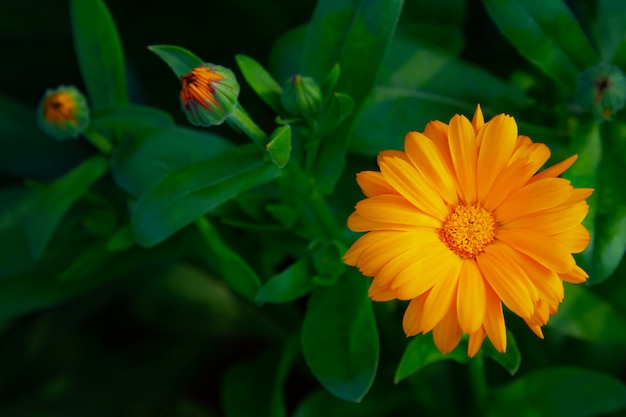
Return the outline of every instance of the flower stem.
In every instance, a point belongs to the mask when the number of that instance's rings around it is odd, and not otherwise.
[[[88,127],[83,134],[102,154],[107,155],[111,153],[113,147],[110,141],[95,130],[94,128]]]
[[[227,121],[236,129],[240,130],[262,149],[265,150],[268,138],[264,131],[254,122],[240,104],[237,104],[232,113],[227,117]]]
[[[475,409],[477,417],[485,415],[485,410],[487,401],[488,389],[487,381],[484,363],[484,358],[482,352],[479,352],[475,357],[470,360],[468,365],[469,369],[471,386],[474,398]]]

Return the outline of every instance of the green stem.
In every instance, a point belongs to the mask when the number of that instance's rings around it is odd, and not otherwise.
[[[321,140],[316,137],[312,137],[310,141],[306,148],[305,168],[305,172],[310,173],[313,169]]]
[[[484,357],[481,351],[475,357],[470,360],[468,365],[469,369],[471,385],[474,398],[476,413],[477,416],[481,416],[485,415],[488,391],[487,381],[484,363]]]
[[[262,149],[265,150],[268,138],[264,131],[252,120],[240,104],[237,105],[231,114],[227,118],[227,120],[231,125],[240,130]]]
[[[111,153],[113,147],[110,141],[100,134],[94,129],[90,127],[88,127],[83,134],[102,154],[107,155]]]

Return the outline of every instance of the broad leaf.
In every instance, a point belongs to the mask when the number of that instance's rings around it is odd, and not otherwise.
[[[302,329],[302,348],[305,359],[313,373],[324,387],[334,395],[345,400],[357,402],[361,400],[371,387],[377,368],[379,352],[379,340],[371,303],[367,296],[367,283],[359,273],[351,270],[342,276],[336,285],[328,287],[318,287],[313,293],[309,301]]]
[[[575,88],[577,75],[585,69],[598,63],[599,59],[573,14],[563,0],[552,0],[548,2],[541,0],[482,0],[491,17],[500,30],[518,50],[523,56],[538,67],[547,75],[570,92]]]
[[[407,346],[395,373],[394,382],[397,383],[412,375],[431,363],[447,360],[453,360],[459,363],[467,363],[469,359],[467,355],[467,342],[462,343],[449,354],[442,354],[435,345],[432,334],[420,334],[412,338]]]
[[[190,128],[175,126],[160,127],[139,125],[134,129],[126,129],[121,141],[114,151],[112,157],[112,175],[119,186],[133,196],[139,196],[168,175],[187,165],[205,160],[233,148],[232,144],[222,137],[212,133]]]
[[[105,3],[100,0],[71,0],[71,16],[75,49],[83,78],[88,94],[88,100],[92,107],[96,111],[128,102],[125,62],[121,44],[115,24]]]
[[[593,42],[603,61],[622,67],[626,64],[626,19],[622,18],[626,15],[626,2],[619,0],[600,0],[596,2],[596,16],[591,25],[590,32]]]
[[[494,360],[504,368],[513,376],[519,369],[521,362],[521,354],[519,350],[513,333],[507,330],[507,347],[504,353],[497,351],[489,339],[490,338],[486,338],[483,343],[483,352],[488,356]]]
[[[268,302],[275,303],[289,302],[304,296],[316,287],[313,281],[313,273],[310,258],[304,257],[291,265],[265,283],[256,296],[256,301],[260,303],[264,303]]]
[[[148,49],[158,55],[163,61],[169,65],[179,79],[183,75],[190,73],[192,69],[200,65],[203,61],[198,57],[184,48],[172,45],[155,45],[147,47]]]
[[[31,252],[35,260],[40,257],[59,222],[68,209],[100,178],[106,173],[108,166],[107,160],[100,156],[95,156],[87,160],[51,185],[41,190],[33,203],[26,225],[26,234]]]
[[[273,131],[266,146],[266,149],[272,161],[277,167],[282,168],[287,164],[290,158],[292,148],[291,147],[291,127],[288,125],[277,128]]]
[[[595,294],[589,288],[579,285],[565,285],[565,299],[560,306],[557,314],[552,317],[548,323],[548,327],[560,333],[594,343],[626,345],[626,317],[606,300]]]
[[[623,382],[611,376],[594,371],[579,368],[557,367],[550,367],[518,377],[514,382],[499,388],[492,389],[487,403],[489,416],[513,415],[522,417],[541,416],[562,417],[587,417],[610,414],[626,409],[626,387]]]
[[[281,113],[280,97],[282,92],[282,88],[267,71],[256,61],[252,58],[242,54],[236,56],[237,63],[245,79],[250,86],[264,102],[272,108],[276,113]]]
[[[140,246],[151,247],[161,242],[199,217],[211,211],[229,199],[257,185],[270,181],[279,176],[281,171],[272,164],[264,161],[256,146],[250,145],[236,148],[222,153],[215,157],[183,167],[172,173],[154,186],[138,200],[131,217],[131,224],[136,241]]]
[[[132,104],[126,104],[107,109],[96,113],[92,117],[92,124],[94,128],[116,129],[126,130],[135,128],[138,126],[174,126],[173,117],[167,113],[157,108],[142,105]]]

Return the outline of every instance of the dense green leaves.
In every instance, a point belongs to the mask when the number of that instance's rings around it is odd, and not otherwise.
[[[482,0],[492,18],[500,30],[518,50],[525,57],[548,75],[556,82],[570,91],[574,88],[577,75],[587,68],[597,63],[599,59],[573,14],[564,1],[558,0],[547,2],[540,0]]]
[[[131,218],[131,223],[136,241],[140,246],[151,247],[161,242],[200,216],[209,212],[230,198],[257,185],[267,182],[277,177],[281,173],[275,166],[264,161],[256,147],[250,145],[236,148],[222,153],[215,157],[183,167],[172,173],[154,186],[138,200]]]
[[[515,410],[514,416],[527,417],[541,415],[548,415],[556,417],[582,417],[604,415],[626,409],[626,386],[618,380],[608,375],[589,370],[574,368],[555,367],[533,372],[520,377],[506,386],[493,390],[490,395],[489,408],[489,416],[510,415]]]
[[[287,302],[292,301],[305,295],[315,288],[315,284],[313,278],[311,260],[307,257],[300,259],[275,276],[265,283],[256,296],[256,301],[260,303],[270,302],[274,303]]]
[[[378,364],[379,346],[378,335],[372,309],[371,302],[366,296],[367,284],[359,274],[349,270],[339,280],[336,285],[329,287],[320,287],[315,290],[310,298],[302,329],[302,348],[306,361],[313,373],[324,387],[339,398],[350,401],[360,401],[372,385]]]
[[[35,259],[39,258],[44,250],[62,217],[79,198],[99,179],[104,175],[108,167],[107,161],[102,156],[95,156],[87,160],[51,185],[42,189],[35,198],[27,223],[26,230],[29,246],[32,254]]]
[[[190,73],[192,69],[200,65],[203,61],[198,57],[189,51],[181,47],[172,45],[155,45],[147,47],[148,49],[158,55],[163,61],[169,65],[179,79],[183,75]]]
[[[390,39],[395,29],[403,4],[403,0],[377,0],[373,1],[355,0],[323,0],[318,3],[307,31],[300,70],[301,75],[312,76],[320,82],[337,62],[341,68],[341,76],[336,87],[337,91],[347,94],[353,99],[357,110],[373,86]],[[343,169],[351,124],[349,120],[339,129],[322,142],[314,171],[323,192],[330,192],[334,187]]]
[[[105,3],[100,0],[71,0],[71,15],[75,49],[83,78],[88,94],[88,100],[96,111],[128,102],[128,96],[126,82],[126,70],[122,48],[115,24]]]

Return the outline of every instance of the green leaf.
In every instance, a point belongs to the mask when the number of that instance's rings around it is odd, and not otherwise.
[[[259,303],[267,303],[265,302],[278,303],[289,302],[297,299],[307,294],[316,287],[312,279],[311,263],[309,257],[304,257],[291,265],[283,271],[265,283],[256,296],[255,300]]]
[[[220,236],[211,223],[205,217],[201,217],[196,220],[196,225],[206,244],[206,249],[201,250],[201,255],[206,259],[208,264],[227,282],[234,291],[251,301],[254,299],[261,286],[261,282],[259,278],[252,268],[234,251],[224,243]]]
[[[549,328],[569,336],[595,343],[626,345],[626,317],[606,300],[595,294],[590,289],[580,285],[565,284],[565,297],[559,308],[558,313],[553,316],[548,323]]]
[[[269,63],[269,67],[276,80],[286,80],[290,77],[300,72],[300,64],[303,46],[307,30],[307,25],[301,25],[282,34],[274,43],[270,52]]]
[[[462,343],[451,352],[445,355],[441,353],[434,343],[433,338],[431,334],[420,334],[412,338],[406,348],[396,371],[394,379],[394,383],[398,383],[428,365],[435,362],[447,360],[453,360],[459,363],[467,363],[469,359],[467,355],[467,343]]]
[[[133,196],[140,196],[151,187],[172,173],[188,165],[208,159],[233,148],[232,144],[222,137],[212,133],[195,129],[177,126],[165,127],[151,126],[138,125],[135,130],[128,130],[112,154],[111,168],[113,177],[119,186]]]
[[[358,272],[350,271],[341,277],[336,285],[331,287],[317,287],[309,300],[302,328],[302,348],[305,359],[312,372],[324,387],[334,395],[348,401],[359,402],[371,387],[377,368],[379,352],[379,339],[371,302],[367,297],[367,283]]]
[[[329,133],[351,115],[355,106],[354,101],[350,96],[340,93],[333,93],[330,99],[329,104],[322,109],[322,116],[319,122],[317,134],[321,136],[325,135]]]
[[[87,279],[106,264],[114,255],[114,253],[106,249],[106,241],[101,242],[98,242],[82,250],[72,262],[59,276],[60,281],[65,282],[74,280]]]
[[[282,91],[281,87],[263,66],[252,58],[242,54],[240,54],[235,57],[238,65],[245,79],[250,86],[264,102],[272,108],[276,113],[282,113],[282,108],[280,102],[280,98]]]
[[[131,224],[136,241],[140,246],[151,247],[161,242],[199,217],[211,211],[229,199],[257,185],[268,182],[278,177],[281,171],[272,164],[265,162],[255,145],[246,145],[224,152],[215,157],[183,167],[170,174],[140,197],[132,213]]]
[[[599,53],[603,61],[622,67],[626,64],[626,20],[622,17],[626,15],[626,3],[620,0],[598,0],[597,3],[596,17],[591,24],[590,31],[595,48]]]
[[[308,28],[305,40],[300,71],[302,75],[313,77],[321,82],[337,62],[341,68],[341,76],[337,84],[337,90],[349,96],[354,100],[356,110],[360,107],[363,101],[374,85],[380,67],[385,55],[389,41],[395,29],[403,4],[402,0],[323,0],[318,2],[313,16]],[[313,171],[322,193],[329,193],[334,187],[345,165],[345,156],[354,115],[322,142]]]
[[[201,59],[189,51],[181,47],[172,45],[155,45],[147,47],[148,49],[158,55],[163,61],[169,65],[179,79],[183,75],[190,73],[192,69],[203,63],[202,59]]]
[[[598,63],[599,59],[573,14],[563,0],[554,0],[547,2],[540,0],[482,0],[485,7],[499,29],[517,49],[522,55],[555,81],[569,91],[575,88],[577,75],[585,69]]]
[[[112,252],[120,251],[125,250],[132,248],[135,244],[132,233],[132,231],[129,224],[126,224],[114,232],[110,237],[106,243],[106,249]]]
[[[75,49],[83,78],[92,108],[96,111],[128,102],[127,84],[125,74],[126,68],[121,44],[115,24],[106,5],[100,0],[71,0],[71,16]]]
[[[357,115],[349,150],[355,153],[372,156],[385,149],[402,149],[406,133],[410,131],[422,131],[427,123],[438,119],[446,124],[453,114],[460,113],[470,118],[479,103],[486,114],[519,109],[525,106],[528,100],[523,91],[489,73],[482,68],[460,60],[447,52],[435,49],[403,36],[396,36],[391,43],[385,63],[381,70],[378,85],[372,92]],[[428,67],[422,64],[428,61]]]
[[[519,377],[513,382],[500,388],[492,389],[487,403],[489,410],[488,416],[513,415],[523,417],[540,416],[563,417],[587,417],[612,414],[626,408],[626,387],[623,383],[611,376],[594,371],[579,368],[559,367],[551,367],[527,374]]]
[[[106,173],[108,166],[107,160],[100,156],[93,156],[48,187],[42,190],[34,203],[26,225],[26,234],[31,253],[36,260],[40,257],[58,224],[62,217],[77,200],[99,179]]]
[[[483,344],[483,352],[494,360],[504,368],[513,376],[519,369],[521,362],[521,354],[519,350],[513,333],[507,330],[507,350],[503,353],[497,351],[489,339],[490,338],[486,338]]]
[[[92,120],[92,126],[96,129],[109,129],[114,128],[126,130],[134,130],[138,126],[143,126],[165,127],[174,125],[173,117],[169,114],[159,109],[148,106],[133,104],[126,104],[100,111],[93,115]]]
[[[287,164],[290,158],[291,150],[291,127],[287,125],[278,128],[273,131],[270,137],[268,144],[266,145],[266,149],[272,161],[277,167],[282,168]]]

